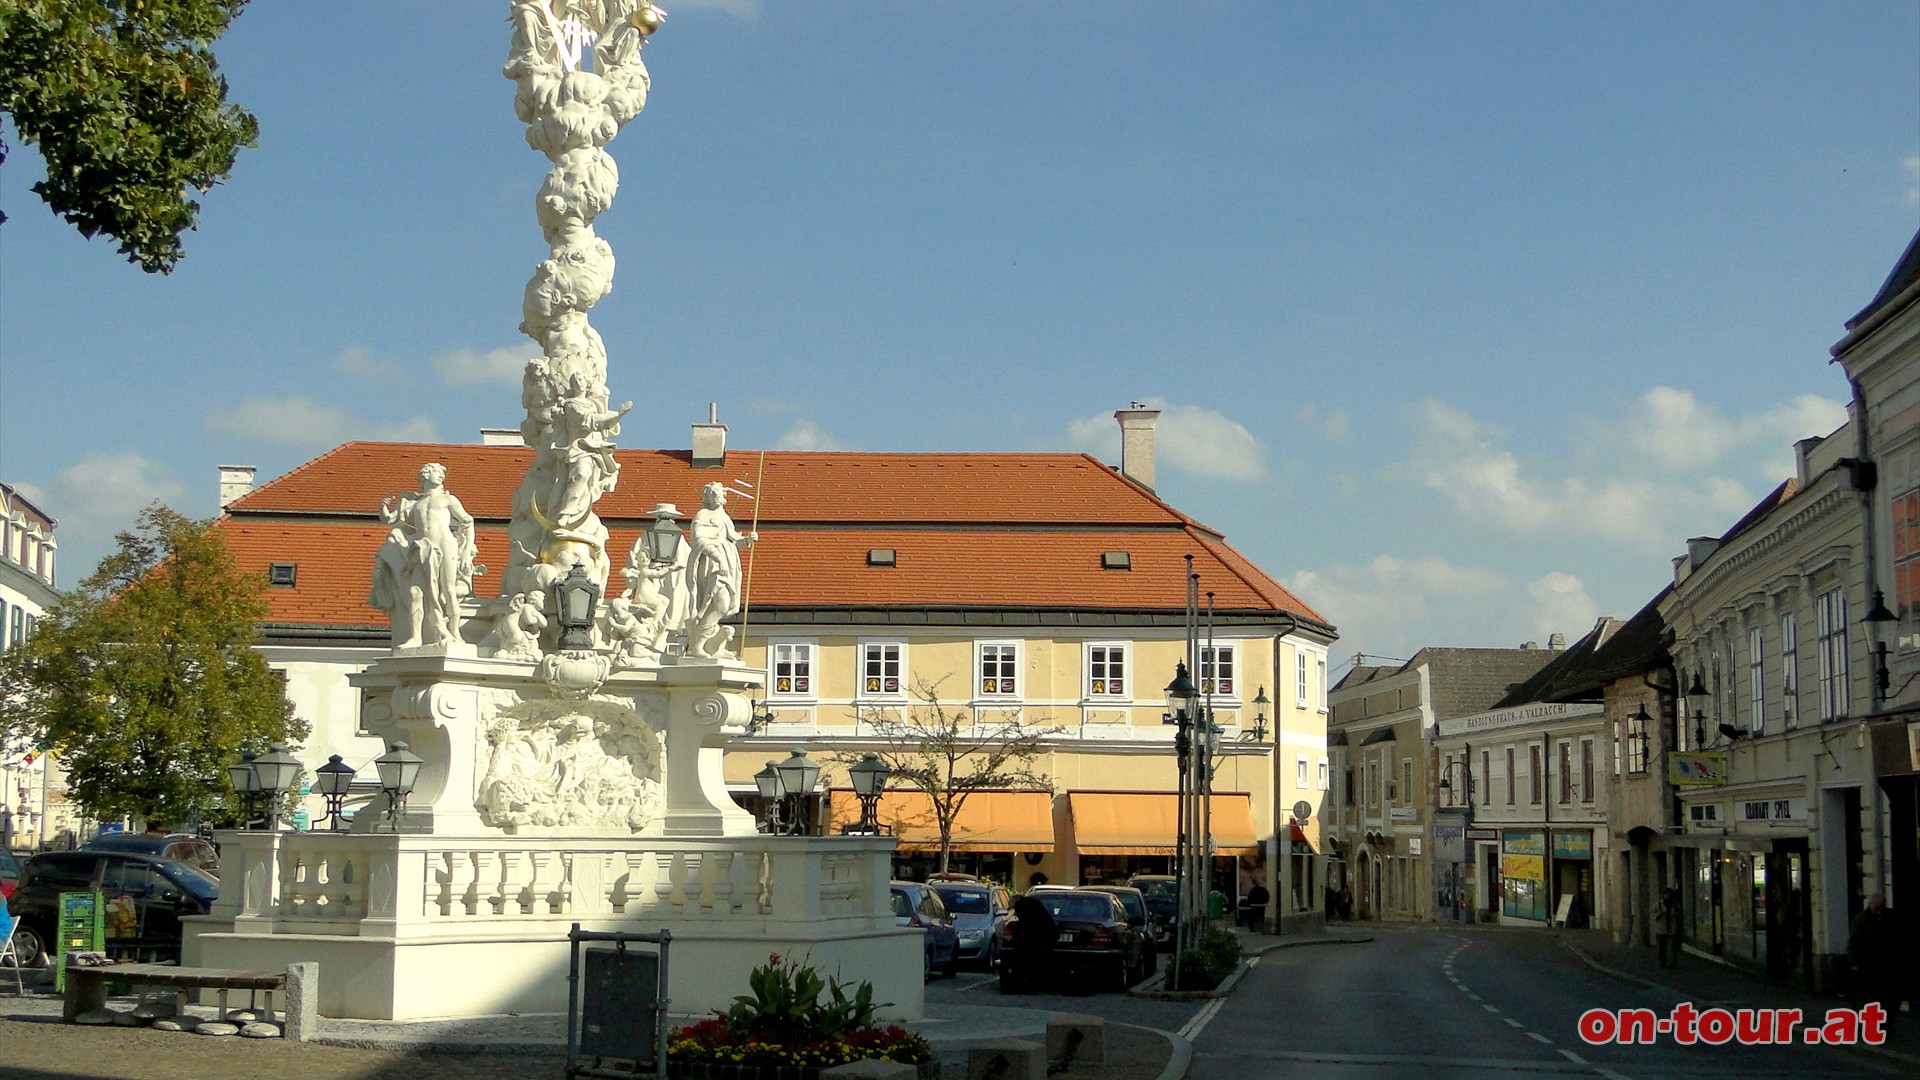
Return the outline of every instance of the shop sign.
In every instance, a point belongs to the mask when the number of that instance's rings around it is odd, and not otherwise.
[[[1504,834],[1502,851],[1508,854],[1538,856],[1543,856],[1546,851],[1546,837],[1543,831],[1509,831]]]
[[[1592,856],[1592,833],[1588,831],[1562,831],[1556,830],[1553,834],[1553,857],[1562,859],[1589,860]]]
[[[1692,787],[1723,786],[1726,782],[1725,753],[1721,751],[1675,751],[1668,755],[1669,782],[1676,787]]]
[[[1500,837],[1499,829],[1489,827],[1469,827],[1466,832],[1466,838],[1471,841],[1498,841]]]
[[[1803,820],[1806,815],[1806,800],[1801,797],[1776,799],[1750,800],[1740,802],[1740,820],[1748,822],[1771,823],[1789,823]]]
[[[1504,878],[1519,879],[1540,882],[1545,880],[1544,865],[1544,858],[1537,855],[1524,855],[1502,854],[1501,859],[1501,873]]]
[[[1423,842],[1422,838],[1412,837],[1407,840],[1407,852],[1409,856],[1417,856],[1422,854]]]
[[[1418,808],[1412,807],[1392,807],[1390,811],[1390,820],[1395,822],[1414,821],[1418,820]]]

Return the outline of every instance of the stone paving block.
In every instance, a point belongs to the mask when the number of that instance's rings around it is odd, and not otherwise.
[[[291,1041],[304,1042],[311,1040],[318,1031],[319,1023],[317,1008],[319,997],[319,965],[316,961],[290,964],[287,969],[287,981],[284,988],[285,1037]]]
[[[1054,1013],[1049,1019],[1046,1032],[1046,1059],[1050,1066],[1070,1060],[1073,1065],[1105,1063],[1105,1022],[1103,1017],[1080,1014]]]
[[[968,1057],[967,1080],[1047,1080],[1047,1063],[1044,1045],[1035,1041],[1016,1039],[1004,1039],[984,1042],[970,1047]]]

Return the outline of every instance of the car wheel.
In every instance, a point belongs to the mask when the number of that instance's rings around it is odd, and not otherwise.
[[[50,959],[43,940],[35,930],[21,924],[16,929],[13,939],[13,944],[18,965],[21,969],[32,968],[42,968],[49,965]]]
[[[989,945],[985,953],[986,957],[986,970],[990,972],[994,971],[1000,967],[999,947],[996,941]]]

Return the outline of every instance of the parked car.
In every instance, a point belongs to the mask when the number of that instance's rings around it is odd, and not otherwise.
[[[1115,895],[1120,901],[1127,914],[1128,922],[1142,937],[1146,954],[1143,978],[1152,976],[1157,969],[1158,950],[1153,928],[1153,920],[1143,893],[1137,888],[1129,886],[1100,885],[1085,887],[1090,891],[1106,892]]]
[[[1171,946],[1178,917],[1178,881],[1172,875],[1135,875],[1127,880],[1127,885],[1141,892],[1148,908],[1152,931],[1151,936],[1157,947],[1163,950]]]
[[[28,860],[18,886],[8,901],[8,910],[20,922],[15,937],[16,952],[22,967],[43,966],[50,959],[49,947],[56,941],[60,893],[100,890],[109,904],[107,952],[143,960],[177,960],[181,951],[181,917],[207,913],[218,896],[219,881],[187,863],[135,853],[91,850],[41,853]]]
[[[138,833],[113,832],[98,834],[83,845],[80,850],[131,852],[184,862],[211,876],[218,877],[219,859],[217,848],[200,836],[187,833]]]
[[[1012,903],[1006,888],[997,885],[974,882],[933,881],[932,885],[953,918],[958,942],[958,962],[980,966],[990,971],[998,965],[1002,930],[1009,916]]]
[[[953,917],[946,908],[940,896],[929,884],[894,880],[891,884],[892,904],[897,926],[918,928],[924,931],[924,976],[929,978],[937,973],[949,978],[957,974],[958,954],[958,936]]]
[[[8,897],[13,895],[14,886],[20,884],[20,860],[15,858],[12,852],[0,846],[0,904],[6,903]]]
[[[1123,990],[1146,977],[1146,939],[1130,924],[1120,899],[1111,892],[1076,889],[1030,892],[1018,905],[1003,934],[1000,990],[1007,994],[1046,985]],[[1022,930],[1022,912],[1029,902],[1039,905],[1050,923],[1052,942],[1035,941],[1031,930]]]

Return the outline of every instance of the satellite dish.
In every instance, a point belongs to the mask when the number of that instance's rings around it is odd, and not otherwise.
[[[1292,808],[1292,813],[1295,819],[1303,823],[1311,819],[1312,805],[1304,799],[1295,803]]]

